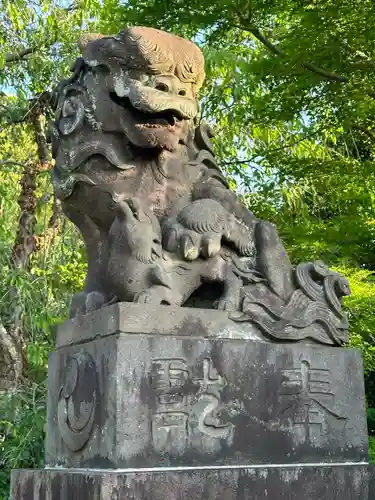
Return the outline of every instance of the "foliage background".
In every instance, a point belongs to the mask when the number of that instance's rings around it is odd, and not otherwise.
[[[322,259],[347,276],[351,282],[352,294],[344,303],[351,321],[351,345],[362,350],[364,361],[370,431],[375,433],[375,321],[373,312],[375,303],[375,195],[374,191],[375,113],[375,28],[368,20],[374,18],[375,6],[372,0],[314,0],[307,2],[292,0],[192,0],[188,3],[178,0],[169,5],[155,0],[81,0],[70,3],[63,0],[3,0],[0,15],[0,221],[0,320],[5,330],[22,348],[22,373],[13,389],[4,391],[0,398],[0,500],[8,499],[9,473],[13,467],[38,467],[42,465],[45,416],[45,389],[47,356],[54,343],[53,326],[66,316],[69,296],[82,287],[85,270],[85,256],[81,240],[74,227],[63,218],[54,199],[49,176],[51,165],[48,147],[46,151],[37,143],[35,130],[38,125],[45,131],[50,114],[48,94],[60,78],[69,74],[69,65],[78,54],[77,41],[81,31],[117,32],[124,26],[135,24],[156,26],[195,39],[204,51],[207,63],[207,84],[201,96],[203,118],[215,126],[215,153],[232,184],[255,215],[276,223],[294,263],[305,260]],[[14,265],[15,249],[25,257],[23,265]],[[0,358],[0,378],[7,376],[5,363]],[[375,461],[375,444],[372,440],[370,450]]]

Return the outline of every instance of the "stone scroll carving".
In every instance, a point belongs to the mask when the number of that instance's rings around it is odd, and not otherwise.
[[[53,181],[56,194],[61,200],[64,212],[81,231],[87,249],[88,269],[84,291],[72,297],[71,316],[83,314],[118,301],[132,301],[153,304],[216,308],[227,311],[233,321],[242,322],[243,329],[256,330],[268,341],[301,341],[307,339],[339,346],[347,340],[347,318],[341,310],[341,298],[350,293],[347,280],[319,263],[301,264],[294,269],[273,224],[257,219],[230,190],[213,154],[211,129],[199,120],[198,93],[204,81],[204,58],[199,48],[189,41],[153,28],[134,27],[126,29],[116,36],[88,35],[80,43],[82,54],[73,66],[71,77],[60,84],[55,94],[56,117],[50,130],[54,160]]]
[[[96,370],[94,362],[90,356],[86,353],[80,353],[71,358],[65,370],[63,383],[59,391],[57,415],[58,417],[58,426],[62,439],[67,447],[73,452],[77,452],[84,448],[89,440],[94,427],[97,396]]]

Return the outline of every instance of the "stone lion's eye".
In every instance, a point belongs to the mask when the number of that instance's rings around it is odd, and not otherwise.
[[[169,88],[167,84],[161,82],[159,83],[154,87],[158,90],[164,92],[169,92]]]

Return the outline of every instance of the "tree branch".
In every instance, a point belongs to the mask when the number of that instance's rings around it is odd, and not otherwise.
[[[266,154],[271,154],[285,149],[293,147],[300,143],[313,137],[319,133],[322,129],[318,129],[294,141],[292,141],[282,146],[268,150]],[[262,154],[255,154],[250,159],[246,160],[235,160],[221,163],[222,166],[231,165],[250,164],[254,162],[258,158],[262,158]],[[249,165],[250,167],[260,171],[265,172],[261,167],[253,165]],[[263,155],[263,159],[264,157],[266,155]]]
[[[241,24],[241,15],[239,15],[236,23],[228,23],[228,26],[249,32],[275,55],[282,58],[287,58],[288,56],[284,50],[270,41],[258,28],[252,25],[250,19],[244,20],[247,21]],[[349,79],[348,77],[334,73],[319,67],[308,61],[301,60],[300,64],[304,69],[320,76],[327,80],[339,83],[348,83]],[[367,96],[375,100],[375,92],[367,89],[363,89]],[[357,51],[357,55],[364,55],[358,51]]]
[[[319,75],[328,80],[334,81],[340,83],[347,83],[349,80],[349,78],[342,75],[340,75],[330,72],[319,67],[311,63],[306,61],[302,61],[301,63],[302,67],[303,67],[309,71]]]
[[[35,53],[39,48],[40,47],[31,47],[29,48],[25,48],[13,53],[9,53],[5,55],[5,63],[7,64],[9,63],[21,61],[25,56]]]
[[[53,39],[48,41],[46,40],[38,46],[23,48],[18,50],[14,52],[5,54],[5,63],[7,64],[22,61],[26,57],[35,53],[39,50],[44,47],[50,47],[58,40],[55,36]]]
[[[285,57],[285,53],[282,49],[275,45],[263,34],[261,32],[258,28],[251,26],[245,26],[241,27],[247,31],[251,32],[255,38],[256,38],[264,45],[273,53],[281,57]]]
[[[319,75],[328,80],[333,81],[340,83],[346,83],[349,81],[348,77],[340,75],[330,72],[311,63],[307,61],[301,61],[301,66],[307,70],[314,73]],[[258,28],[251,26],[245,27],[244,25],[243,29],[250,32],[256,38],[264,45],[274,54],[280,57],[286,57],[286,53],[279,47],[273,44]]]
[[[0,167],[4,166],[8,166],[12,165],[21,167],[25,169],[28,166],[24,163],[21,163],[17,161],[11,160],[3,160],[1,161],[0,162]]]

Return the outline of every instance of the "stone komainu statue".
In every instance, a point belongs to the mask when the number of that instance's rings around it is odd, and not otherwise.
[[[87,250],[88,270],[84,291],[72,298],[71,315],[83,314],[117,301],[133,301],[157,304],[218,308],[227,311],[233,321],[243,322],[250,331],[270,340],[297,341],[309,339],[329,344],[341,344],[346,341],[348,325],[346,316],[341,309],[341,297],[350,293],[347,280],[318,261],[293,268],[275,228],[272,224],[259,220],[244,207],[229,187],[215,160],[210,140],[213,135],[209,127],[199,122],[197,94],[204,81],[204,58],[199,48],[191,42],[165,32],[145,27],[124,29],[118,36],[90,35],[80,41],[82,54],[73,65],[71,77],[60,84],[56,92],[56,116],[52,130],[52,146],[55,163],[53,182],[56,194],[61,199],[64,212],[82,233]]]

